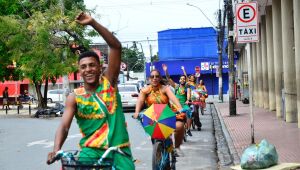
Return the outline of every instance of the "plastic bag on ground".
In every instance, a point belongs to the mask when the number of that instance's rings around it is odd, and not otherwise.
[[[277,164],[278,162],[278,155],[274,145],[270,144],[267,140],[263,139],[259,144],[252,145],[245,149],[242,155],[241,160],[241,167],[244,169],[258,169],[267,168]]]

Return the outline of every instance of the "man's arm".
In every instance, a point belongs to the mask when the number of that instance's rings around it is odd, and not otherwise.
[[[165,73],[167,79],[170,85],[174,88],[176,87],[176,86],[175,82],[171,79],[167,69],[167,65],[163,64],[162,67]]]
[[[189,88],[187,88],[187,99],[186,103],[188,104],[191,100],[191,89]]]
[[[185,69],[184,66],[181,66],[182,72],[183,70],[184,75],[186,78],[187,81],[188,79],[188,77]]]
[[[70,94],[67,98],[66,103],[64,114],[63,114],[61,122],[57,130],[55,135],[54,146],[53,151],[48,154],[48,158],[47,163],[50,164],[57,151],[59,151],[63,145],[64,142],[67,137],[69,129],[73,119],[75,111],[76,111],[76,105],[75,96],[74,94]]]
[[[166,95],[168,96],[169,100],[172,100],[170,101],[176,105],[177,112],[178,111],[182,110],[182,107],[179,101],[171,90],[170,87],[166,86],[164,90],[165,90]]]
[[[122,47],[120,42],[119,41],[108,29],[103,26],[90,16],[84,13],[81,13],[76,19],[77,22],[83,25],[89,25],[91,26],[101,35],[108,45],[110,49],[109,53],[108,62],[108,67],[104,74],[108,79],[113,87],[117,84],[120,70],[121,56]]]

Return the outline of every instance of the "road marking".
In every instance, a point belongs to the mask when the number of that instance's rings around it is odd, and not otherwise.
[[[49,148],[54,146],[54,141],[50,140],[52,141],[45,139],[41,139],[43,140],[39,140],[31,142],[27,144],[27,147],[30,147],[38,145],[42,146],[44,148]],[[69,135],[66,140],[66,141],[76,138],[80,138],[82,136],[79,132],[79,134]]]
[[[36,145],[45,145],[42,147],[46,148],[53,147],[54,146],[54,142],[53,141],[49,141],[45,139],[44,140],[40,140],[28,143],[27,146],[28,147],[30,147]]]

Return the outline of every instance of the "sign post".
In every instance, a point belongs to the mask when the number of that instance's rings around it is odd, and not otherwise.
[[[258,16],[258,7],[257,2],[250,2],[248,3],[240,3],[236,5],[236,27],[237,39],[237,43],[244,43],[257,42],[259,41],[259,37]],[[248,66],[249,88],[249,99],[250,115],[251,137],[251,143],[253,144],[255,143],[254,134],[254,122],[253,103],[252,90],[253,86],[252,81],[252,71],[250,54],[247,55]],[[248,46],[250,48],[250,43]]]
[[[200,77],[200,67],[199,66],[195,66],[195,77],[198,77],[196,78]]]
[[[259,42],[259,36],[258,17],[258,7],[257,2],[250,2],[248,3],[240,3],[236,4],[236,32],[237,38],[236,36],[237,43]]]

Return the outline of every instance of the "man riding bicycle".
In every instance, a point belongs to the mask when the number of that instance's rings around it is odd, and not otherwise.
[[[189,107],[188,104],[191,97],[191,92],[189,87],[187,86],[186,85],[186,78],[184,75],[180,76],[179,83],[180,84],[175,83],[171,78],[168,72],[168,70],[167,65],[163,64],[162,66],[169,83],[175,90],[175,95],[179,101],[183,109],[187,110],[187,134],[190,136],[192,136],[190,129],[192,122],[192,118],[191,120],[192,114],[192,112],[191,112]]]
[[[107,149],[114,146],[119,147],[127,156],[117,153],[111,156],[113,160],[115,169],[130,170],[135,169],[132,159],[128,134],[119,93],[117,87],[118,77],[120,69],[121,51],[121,45],[114,35],[90,16],[82,12],[76,19],[77,22],[82,25],[91,25],[104,39],[110,48],[109,58],[108,59],[108,67],[102,74],[102,66],[100,63],[99,56],[93,51],[82,52],[78,58],[79,72],[84,81],[84,86],[74,90],[74,93],[70,94],[67,99],[65,111],[63,115],[62,120],[56,132],[53,151],[48,154],[48,159],[47,163],[51,163],[55,155],[61,148],[67,137],[74,115],[77,120],[77,123],[83,136],[79,143],[81,150],[78,160],[83,162],[100,158],[105,151]]]

